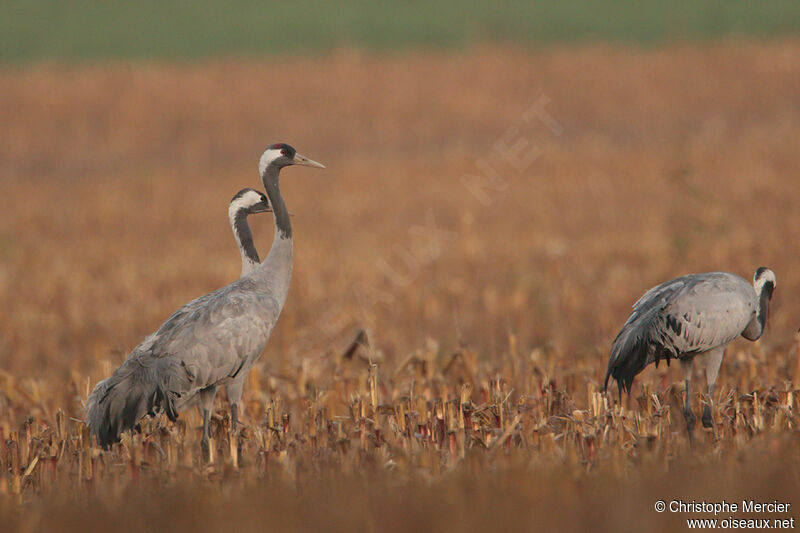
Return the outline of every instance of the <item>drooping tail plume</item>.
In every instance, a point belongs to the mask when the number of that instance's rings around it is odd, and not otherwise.
[[[650,353],[647,341],[627,331],[623,330],[614,341],[609,360],[607,372],[605,377],[603,390],[607,391],[609,379],[613,378],[616,382],[620,399],[623,391],[630,393],[635,376],[641,372],[648,363]]]
[[[163,359],[157,364],[144,366],[138,358],[131,356],[108,378],[98,383],[88,398],[86,409],[86,422],[99,445],[106,449],[112,444],[119,441],[121,432],[134,428],[140,419],[146,414],[153,414],[163,409],[171,420],[176,420],[177,414],[174,403],[175,395],[170,390],[171,377],[177,376],[175,372],[170,372],[170,361]]]
[[[628,320],[613,342],[603,389],[607,391],[609,379],[616,380],[620,400],[623,391],[630,394],[635,377],[654,361],[657,367],[661,359],[665,359],[668,366],[671,359],[678,357],[673,348],[666,346],[660,339],[664,336],[658,332],[657,322],[659,307],[648,308],[645,303],[644,308],[637,309]]]

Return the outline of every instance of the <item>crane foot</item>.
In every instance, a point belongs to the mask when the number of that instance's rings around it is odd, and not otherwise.
[[[689,438],[690,444],[693,444],[693,434],[694,428],[696,421],[696,417],[693,412],[689,409],[685,409],[683,412],[686,422],[688,438]]]
[[[714,428],[714,422],[710,407],[709,405],[705,405],[703,411],[701,421],[704,428]]]
[[[210,452],[209,440],[205,435],[201,441],[201,449],[204,463],[210,463],[211,459]]]

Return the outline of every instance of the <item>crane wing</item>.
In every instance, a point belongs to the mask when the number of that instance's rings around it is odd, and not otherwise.
[[[203,296],[187,304],[177,311],[152,335],[143,341],[130,355],[145,364],[152,364],[156,361],[168,359],[171,363],[159,365],[168,369],[169,390],[178,405],[183,404],[201,389],[238,374],[241,369],[252,364],[262,353],[280,312],[278,301],[268,292],[258,292],[249,286],[251,280],[241,279],[228,286]]]

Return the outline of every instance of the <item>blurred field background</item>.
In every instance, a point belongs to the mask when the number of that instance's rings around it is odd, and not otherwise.
[[[216,56],[273,54],[322,51],[350,46],[388,51],[405,48],[468,46],[480,41],[521,44],[607,41],[637,43],[748,37],[771,38],[796,34],[800,24],[800,6],[792,0],[745,1],[741,0],[719,0],[662,2],[657,0],[578,0],[515,2],[506,0],[490,3],[473,0],[454,0],[391,2],[385,1],[345,0],[334,3],[306,0],[283,2],[246,0],[193,2],[182,0],[168,3],[151,0],[137,2],[76,0],[66,3],[53,0],[10,0],[0,6],[0,62],[24,62],[43,59],[82,60],[145,58],[195,59]]]
[[[0,513],[14,531],[100,529],[113,522],[118,530],[312,529],[477,531],[549,528],[674,531],[690,516],[653,512],[655,500],[751,498],[797,502],[800,360],[797,356],[800,278],[795,264],[800,232],[796,177],[800,162],[800,20],[794,2],[720,2],[619,4],[612,17],[603,4],[483,8],[455,3],[386,5],[349,2],[319,18],[308,4],[275,4],[273,20],[257,5],[222,8],[213,3],[191,17],[176,6],[154,17],[122,5],[11,3],[0,6],[0,70],[0,305]],[[108,455],[91,448],[80,420],[87,391],[121,362],[130,349],[184,302],[234,280],[241,268],[226,216],[229,198],[243,186],[259,187],[258,155],[271,142],[286,142],[329,167],[324,172],[292,167],[282,173],[283,194],[295,218],[295,268],[289,300],[261,362],[246,386],[245,435],[241,457],[227,440],[227,406],[218,398],[213,465],[201,464],[197,413],[185,413],[176,425],[152,420]],[[759,343],[737,341],[728,349],[717,388],[718,441],[707,431],[689,448],[680,411],[680,371],[663,367],[642,373],[630,401],[599,393],[610,343],[638,296],[656,283],[689,272],[728,270],[748,278],[763,264],[779,277],[768,329]],[[271,218],[251,218],[261,253],[271,244]],[[348,347],[361,329],[370,342],[349,354]]]

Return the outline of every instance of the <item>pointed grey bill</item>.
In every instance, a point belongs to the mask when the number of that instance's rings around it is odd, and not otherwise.
[[[257,213],[272,212],[272,210],[271,206],[263,202],[259,202],[259,203],[253,205],[250,209],[251,213]]]
[[[308,158],[296,152],[294,159],[294,164],[305,166],[317,168],[327,168],[323,164],[319,163]]]
[[[263,203],[265,202],[261,202],[254,205],[250,208],[250,213],[255,214],[269,212],[274,212],[270,205]],[[289,213],[290,216],[294,216],[294,213],[290,212]]]

